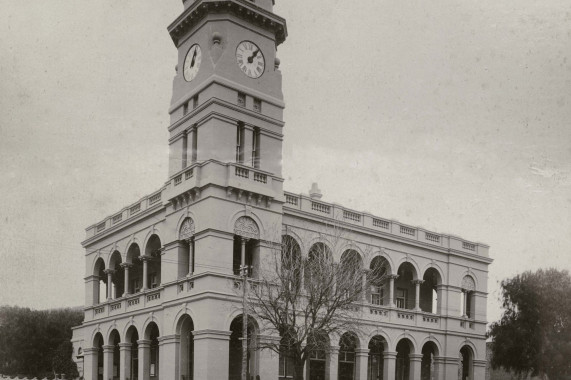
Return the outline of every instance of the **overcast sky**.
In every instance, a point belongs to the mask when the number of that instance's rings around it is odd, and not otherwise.
[[[490,245],[493,260],[489,274],[489,321],[499,318],[499,280],[538,267],[571,268],[571,2],[567,0],[437,0],[433,1],[385,0],[340,1],[276,0],[276,12],[288,20],[289,38],[278,48],[286,99],[284,157],[285,189],[295,192],[307,192],[312,181],[318,182],[326,201]],[[84,228],[161,187],[167,178],[168,109],[177,54],[165,27],[182,12],[182,0],[65,0],[31,1],[0,0],[0,293],[0,303],[41,308],[82,305],[84,301]]]

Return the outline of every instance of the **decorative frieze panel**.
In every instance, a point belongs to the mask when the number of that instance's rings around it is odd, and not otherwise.
[[[234,229],[234,233],[239,236],[254,239],[259,239],[260,234],[259,229],[255,221],[248,217],[240,217],[235,223]]]
[[[475,289],[475,283],[472,277],[468,276],[465,276],[462,281],[462,282],[461,286],[463,290],[470,291],[474,291]]]
[[[181,226],[179,234],[179,240],[187,240],[193,237],[195,233],[195,224],[192,218],[189,217],[184,220]]]

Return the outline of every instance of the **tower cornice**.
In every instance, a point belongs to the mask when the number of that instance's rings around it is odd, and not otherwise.
[[[192,28],[204,17],[210,13],[227,13],[232,14],[253,24],[275,33],[277,46],[284,42],[287,35],[287,28],[285,19],[278,16],[273,13],[261,8],[250,2],[243,0],[198,0],[184,11],[167,29],[175,45],[178,46],[178,42],[181,37]]]

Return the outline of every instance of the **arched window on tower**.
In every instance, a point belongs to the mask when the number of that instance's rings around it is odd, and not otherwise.
[[[474,294],[475,290],[475,283],[474,279],[470,276],[465,276],[462,281],[461,287],[462,291],[461,296],[461,315],[470,318],[474,318],[475,300]]]
[[[178,272],[178,278],[192,275],[195,270],[195,225],[192,218],[188,217],[182,223],[179,233],[179,240],[181,243],[178,260],[179,265]]]
[[[242,265],[245,265],[247,269],[248,277],[257,277],[259,265],[259,242],[260,234],[259,229],[255,221],[251,217],[242,216],[235,222],[234,231],[233,266],[233,273],[236,275],[242,275],[241,269]]]

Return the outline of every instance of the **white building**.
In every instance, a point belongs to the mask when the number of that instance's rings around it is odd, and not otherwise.
[[[286,21],[272,12],[274,0],[186,0],[183,12],[168,28],[179,54],[171,107],[169,175],[164,187],[86,229],[85,321],[73,331],[74,357],[82,367],[85,379],[154,380],[239,379],[241,368],[241,347],[240,300],[232,288],[244,244],[255,278],[275,236],[276,225],[297,242],[304,257],[317,244],[328,246],[327,238],[318,232],[324,221],[338,223],[351,232],[351,245],[338,250],[328,247],[337,262],[344,253],[356,255],[366,269],[384,262],[393,274],[387,287],[375,287],[357,307],[362,309],[361,330],[349,332],[355,336],[354,346],[339,345],[340,336],[330,336],[331,350],[315,357],[306,366],[308,379],[485,379],[487,271],[491,261],[486,245],[432,232],[324,202],[316,191],[309,196],[284,192],[281,172],[284,104],[276,48],[287,36]],[[248,370],[253,379],[286,379],[289,375],[285,360],[267,349],[250,353]],[[258,331],[258,339],[280,339],[270,331]]]

